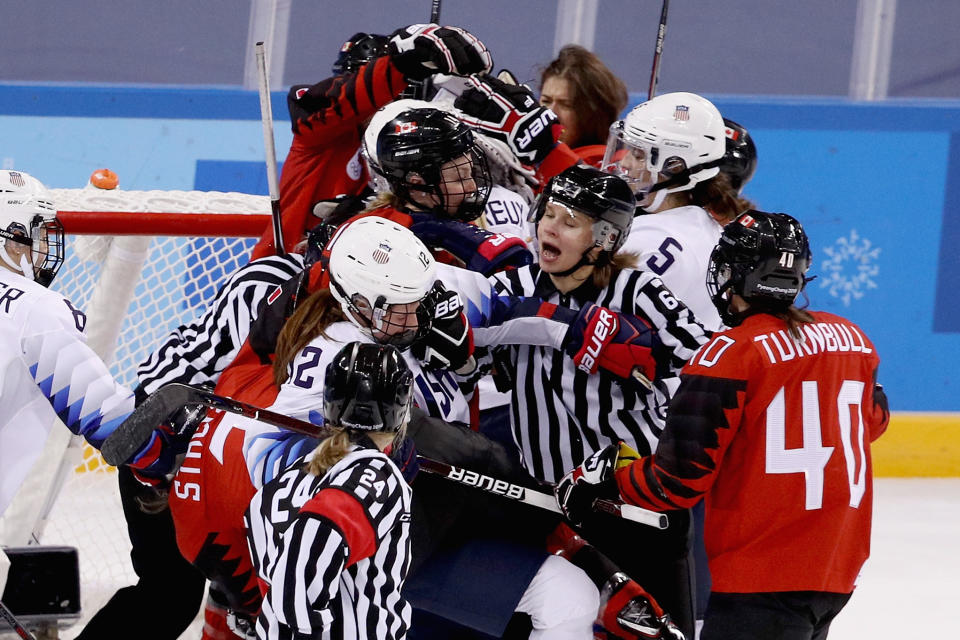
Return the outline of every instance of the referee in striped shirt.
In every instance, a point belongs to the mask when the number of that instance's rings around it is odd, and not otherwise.
[[[631,189],[622,179],[585,166],[572,167],[550,180],[530,214],[536,226],[539,264],[491,276],[499,292],[531,297],[577,309],[591,302],[645,319],[656,330],[662,344],[654,354],[658,365],[657,378],[649,389],[634,381],[617,379],[604,372],[592,375],[578,369],[564,354],[548,348],[534,346],[506,347],[512,375],[511,427],[525,467],[536,478],[554,483],[593,452],[622,439],[645,456],[654,450],[665,422],[665,412],[672,392],[679,386],[678,371],[707,338],[706,331],[653,273],[632,269],[634,255],[616,253],[628,235],[636,203]],[[692,568],[690,558],[690,519],[688,510],[669,513],[670,526],[663,532],[599,514],[582,526],[583,537],[610,557],[628,575],[646,588],[674,618],[687,637],[693,637]]]
[[[141,502],[157,500],[152,491],[139,483],[125,466],[118,470],[119,491],[132,546],[131,559],[138,578],[137,584],[121,588],[88,623],[78,639],[108,637],[128,621],[151,616],[158,602],[164,602],[165,615],[156,621],[153,630],[157,638],[176,638],[190,625],[202,603],[205,580],[202,574],[183,557],[177,547],[173,523],[168,509],[148,513],[141,509]],[[168,383],[215,384],[220,374],[233,360],[246,340],[260,304],[277,286],[301,273],[304,267],[304,256],[292,253],[284,256],[270,256],[255,260],[240,268],[225,282],[203,315],[192,323],[180,326],[171,333],[158,350],[138,367],[139,384],[135,390],[138,405],[149,394]]]
[[[410,563],[409,527],[412,492],[398,468],[383,451],[403,438],[409,416],[413,376],[400,353],[391,346],[354,342],[343,347],[326,368],[323,415],[335,434],[322,441],[306,463],[293,465],[258,491],[245,514],[250,550],[265,599],[255,628],[259,639],[280,640],[308,638],[391,640],[406,637],[412,609],[400,592]]]

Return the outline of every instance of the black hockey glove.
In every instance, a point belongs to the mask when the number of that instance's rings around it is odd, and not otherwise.
[[[422,80],[433,74],[440,73],[463,76],[472,74],[489,72],[492,68],[492,59],[490,53],[482,42],[470,33],[460,28],[433,24],[415,24],[400,29],[391,34],[388,46],[391,58],[397,69],[409,79]]]
[[[656,362],[652,353],[658,341],[656,333],[648,323],[638,316],[616,313],[606,308],[590,303],[582,308],[576,321],[571,326],[564,343],[564,350],[573,360],[578,369],[591,374],[601,368],[624,380],[634,380],[649,389],[656,372]]]
[[[593,510],[593,502],[600,498],[619,500],[620,496],[614,473],[618,466],[628,464],[639,455],[623,442],[609,445],[589,456],[578,466],[564,476],[556,486],[554,492],[560,509],[568,520],[579,527]]]
[[[463,312],[463,305],[458,292],[448,291],[438,280],[422,304],[427,306],[427,311],[432,319],[432,326],[425,336],[412,346],[411,351],[427,368],[450,370],[462,375],[471,373],[476,367],[476,362],[473,357],[474,346],[473,333]]]
[[[562,128],[553,112],[539,105],[532,92],[522,85],[509,84],[491,76],[468,78],[472,86],[464,91],[453,105],[462,112],[461,120],[506,143],[521,162],[530,165],[540,164],[556,146]]]
[[[601,604],[597,621],[609,635],[600,637],[606,637],[624,640],[642,639],[657,640],[685,640],[685,636],[662,609],[653,597],[636,582],[621,572],[617,572],[601,589]]]

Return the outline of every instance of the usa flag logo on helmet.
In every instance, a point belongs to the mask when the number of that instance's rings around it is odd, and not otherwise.
[[[10,181],[14,186],[23,187],[27,184],[26,183],[23,177],[20,173],[13,171],[9,172]]]
[[[392,249],[387,243],[380,243],[378,248],[374,250],[372,256],[373,260],[379,264],[386,264],[390,258],[390,252]]]
[[[689,113],[689,106],[685,105],[675,105],[674,117],[676,121],[688,121],[690,116]]]

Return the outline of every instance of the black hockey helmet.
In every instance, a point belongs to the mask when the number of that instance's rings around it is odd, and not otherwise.
[[[362,65],[374,59],[387,55],[389,38],[384,35],[359,32],[344,42],[332,67],[333,75],[339,75],[356,71]]]
[[[327,367],[324,385],[324,419],[327,424],[355,430],[391,432],[398,432],[408,420],[412,394],[413,375],[400,353],[392,346],[368,343],[352,342],[342,348]]]
[[[593,225],[594,246],[599,247],[608,255],[616,252],[624,243],[628,236],[636,207],[636,198],[628,183],[619,177],[585,165],[574,165],[550,179],[532,208],[528,220],[537,225],[545,213],[548,202],[552,202],[592,217],[595,221]]]
[[[415,204],[410,198],[411,192],[420,192],[436,196],[439,203],[427,209],[431,212],[463,221],[471,221],[482,215],[491,187],[491,178],[485,155],[477,145],[472,129],[450,113],[436,108],[429,103],[417,100],[400,100],[383,107],[371,120],[364,137],[364,153],[370,169],[386,180],[392,192],[406,204]],[[445,178],[442,167],[452,161],[458,161],[453,177],[446,175],[447,192],[456,191],[455,197],[464,196],[455,207],[442,188]],[[449,189],[456,182],[465,186],[462,190]],[[472,180],[474,188],[466,188],[465,180]],[[419,176],[419,180],[411,180],[414,175]]]
[[[720,171],[728,175],[730,179],[731,186],[739,193],[752,178],[757,166],[757,149],[753,140],[746,128],[732,120],[724,118],[726,149],[720,165]]]
[[[712,252],[707,277],[707,286],[713,302],[724,322],[732,326],[737,317],[730,311],[728,291],[742,297],[754,307],[775,311],[784,311],[793,303],[807,282],[806,274],[811,262],[809,241],[801,225],[795,218],[783,213],[770,213],[749,209],[724,227],[718,243]]]

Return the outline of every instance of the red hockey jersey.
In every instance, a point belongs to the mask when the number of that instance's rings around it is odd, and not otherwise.
[[[743,593],[806,590],[849,593],[869,552],[872,503],[871,444],[884,430],[889,419],[882,391],[875,392],[875,377],[879,360],[873,345],[856,325],[830,313],[814,312],[815,323],[802,325],[804,341],[791,340],[785,322],[766,314],[751,315],[740,326],[717,335],[699,350],[683,370],[681,385],[670,406],[666,426],[655,454],[616,471],[618,484],[625,501],[660,510],[688,507],[706,495],[705,539],[714,591]]]

